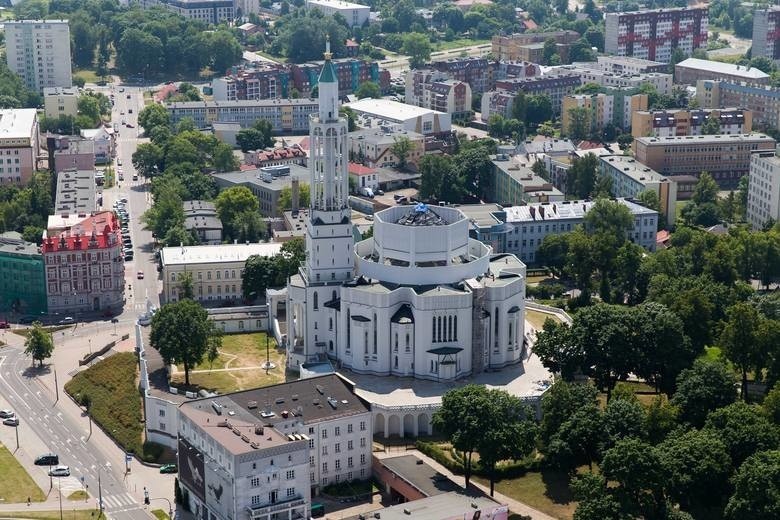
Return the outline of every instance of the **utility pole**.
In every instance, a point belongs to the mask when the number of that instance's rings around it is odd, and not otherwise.
[[[19,436],[18,429],[19,425],[18,424],[15,426],[16,444],[16,448],[18,451],[19,447]]]
[[[60,520],[63,520],[62,498],[61,485],[61,476],[58,480],[59,493],[59,502]]]
[[[101,473],[102,467],[98,466],[98,475],[99,497],[99,517],[97,518],[101,519],[103,515],[102,489],[101,478]]]
[[[55,386],[56,398],[55,402],[58,402],[59,398],[58,382],[57,373],[56,369],[54,370]]]

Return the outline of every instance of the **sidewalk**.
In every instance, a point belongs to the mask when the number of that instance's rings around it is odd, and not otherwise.
[[[465,477],[453,474],[451,471],[418,450],[409,450],[404,452],[395,451],[391,451],[383,453],[375,451],[374,455],[379,459],[397,456],[400,454],[409,455],[414,455],[421,459],[426,463],[462,487],[465,487]],[[557,520],[557,519],[521,502],[494,491],[493,499],[500,503],[508,505],[511,512],[530,517],[533,520]],[[480,490],[489,498],[489,487],[480,484],[472,479],[469,485]]]

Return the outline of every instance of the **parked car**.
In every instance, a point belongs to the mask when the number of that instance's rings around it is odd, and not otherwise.
[[[142,326],[147,326],[151,324],[151,316],[147,314],[144,314],[138,317],[138,324]]]
[[[13,411],[9,409],[2,409],[4,410],[0,410],[0,418],[4,419],[12,417],[16,416],[15,415],[14,411]]]
[[[29,324],[33,323],[36,319],[35,317],[31,316],[25,316],[19,319],[19,324]]]
[[[126,126],[128,128],[135,128],[133,124],[129,123],[127,123]]]
[[[176,464],[165,464],[160,467],[160,473],[162,474],[166,474],[177,473],[178,471]]]
[[[138,271],[137,273],[137,277],[140,281],[140,279],[144,279],[144,272],[142,271]]]
[[[132,253],[126,253],[124,257],[124,260],[127,261],[132,261],[133,259],[134,258]]]
[[[70,470],[68,466],[63,465],[59,465],[49,471],[49,476],[56,477],[65,477],[70,476]]]
[[[12,417],[10,418],[4,419],[3,422],[4,425],[13,426],[15,427],[19,425],[19,419],[16,417]]]
[[[0,320],[0,329],[6,329],[10,328],[10,323],[4,320]]]
[[[69,316],[59,320],[58,324],[73,324],[75,321],[73,317],[69,317]]]
[[[40,456],[35,459],[34,463],[36,465],[51,466],[55,466],[59,464],[59,460],[58,455],[52,453],[48,453]]]

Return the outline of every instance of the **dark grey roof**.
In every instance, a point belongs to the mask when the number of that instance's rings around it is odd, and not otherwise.
[[[410,211],[398,220],[398,224],[409,226],[431,226],[446,225],[447,223],[435,212],[427,205],[423,203],[417,203]]]
[[[414,323],[414,316],[411,307],[407,304],[403,304],[393,315],[390,322],[405,324],[410,323]]]
[[[432,496],[453,491],[462,491],[462,488],[445,476],[437,471],[432,467],[426,464],[420,459],[413,455],[406,455],[397,457],[379,459],[379,463],[417,489],[426,496]]]

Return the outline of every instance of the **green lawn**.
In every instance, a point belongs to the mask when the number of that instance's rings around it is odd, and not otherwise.
[[[573,517],[577,504],[569,487],[569,476],[564,472],[549,470],[544,470],[540,472],[529,472],[521,477],[499,481],[495,485],[495,490],[500,493],[524,503],[558,519],[569,520]],[[475,480],[489,487],[489,481],[481,477],[475,477]]]
[[[275,339],[264,332],[242,334],[231,334],[223,336],[219,357],[211,365],[206,358],[201,364],[196,366],[194,370],[210,370],[214,369],[258,366],[266,361],[266,337],[269,342],[269,350],[273,357],[274,352],[277,346]]]
[[[21,503],[26,502],[29,496],[32,501],[39,502],[46,500],[43,492],[33,480],[27,472],[4,445],[0,444],[0,503]]]
[[[8,519],[19,520],[29,519],[36,520],[59,520],[64,517],[69,520],[98,520],[98,518],[106,519],[105,513],[99,517],[99,510],[91,510],[85,509],[79,510],[64,511],[63,517],[58,510],[52,511],[31,511],[9,512],[0,512],[0,520]]]
[[[151,511],[152,515],[153,515],[159,520],[169,520],[169,516],[166,512],[161,509],[156,509]]]
[[[59,325],[55,326],[44,327],[45,332],[53,333],[66,329],[68,329],[75,326],[73,325]],[[13,333],[26,338],[29,336],[29,328],[23,328],[21,329],[13,329],[12,331]]]
[[[689,202],[690,201],[677,201],[675,206],[676,218],[677,222],[682,220],[682,211],[684,208]]]
[[[526,319],[535,329],[540,330],[542,329],[547,317],[556,321],[560,321],[557,316],[549,313],[540,312],[540,311],[526,309]]]
[[[148,461],[155,461],[160,454],[159,446],[143,442],[142,398],[137,386],[138,368],[136,356],[133,352],[119,352],[105,359],[80,372],[65,385],[65,390],[79,403],[87,394],[91,400],[90,413],[95,421],[127,451],[141,456]]]
[[[84,79],[85,83],[97,83],[100,79],[95,72],[95,71],[87,69],[82,69],[84,70],[79,70],[73,73],[73,76],[80,77]]]
[[[488,39],[480,39],[474,40],[466,38],[461,38],[450,41],[439,41],[432,44],[432,52],[442,51],[478,45],[488,44],[492,41]]]
[[[68,500],[75,501],[82,501],[87,500],[89,496],[87,492],[83,490],[77,490],[70,494],[67,498]]]

